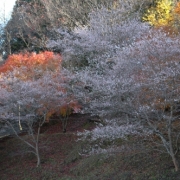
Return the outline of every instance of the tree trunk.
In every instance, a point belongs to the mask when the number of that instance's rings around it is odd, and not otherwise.
[[[63,133],[66,133],[67,123],[67,121],[68,117],[62,117],[61,121],[62,120]]]
[[[172,157],[173,162],[175,169],[175,171],[179,171],[179,164],[175,156],[175,155],[170,156]]]
[[[36,145],[36,149],[37,163],[37,167],[39,167],[41,162],[39,152],[39,140],[40,130],[41,126],[39,125],[37,134]]]
[[[41,163],[39,152],[38,143],[36,146],[36,151],[37,163],[37,167],[39,167]]]
[[[168,120],[168,132],[169,144],[169,148],[170,154],[172,158],[175,168],[175,171],[179,171],[179,164],[175,156],[174,149],[173,148],[172,133],[172,123],[173,119],[172,121],[173,117],[173,107],[171,106],[170,118]]]

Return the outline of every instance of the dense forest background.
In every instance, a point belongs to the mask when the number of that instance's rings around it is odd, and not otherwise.
[[[104,7],[108,9],[117,8],[121,6],[124,12],[120,12],[122,13],[125,19],[131,16],[136,12],[144,13],[145,9],[153,4],[153,0],[147,0],[141,3],[139,0],[123,2],[118,2],[117,0],[103,1],[95,1],[97,0],[91,1],[76,0],[70,1],[52,1],[54,2],[40,0],[36,1],[32,0],[28,1],[24,0],[18,0],[14,8],[11,19],[8,22],[1,35],[4,39],[1,51],[6,52],[6,57],[10,54],[19,52],[25,49],[29,51],[38,51],[47,49],[47,44],[48,39],[52,39],[57,37],[55,31],[59,28],[65,28],[71,31],[75,28],[89,26],[89,22],[90,18],[89,14],[98,9]]]

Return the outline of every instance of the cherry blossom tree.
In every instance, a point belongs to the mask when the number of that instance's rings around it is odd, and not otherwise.
[[[104,117],[111,119],[115,117],[121,122],[116,124],[116,125],[124,123],[128,121],[132,125],[140,122],[139,127],[134,129],[138,130],[140,127],[142,133],[153,142],[155,149],[162,152],[166,152],[172,159],[176,171],[180,170],[177,158],[177,154],[179,149],[179,108],[179,83],[180,67],[178,61],[180,53],[179,35],[170,36],[162,30],[150,29],[145,35],[118,51],[112,59],[113,64],[110,69],[106,65],[102,74],[99,70],[95,72],[91,70],[77,73],[81,78],[82,82],[93,89],[88,93],[90,105],[87,110],[91,109],[94,112],[100,114]],[[102,138],[106,135],[102,133],[104,128],[105,127],[94,130],[92,134],[92,138]],[[126,133],[133,134],[134,132],[131,125],[130,128]],[[120,135],[117,126],[116,132]],[[113,138],[112,133],[108,137]],[[104,129],[107,135],[107,128]],[[130,126],[126,123],[126,127]],[[87,137],[87,132],[84,133]],[[112,132],[111,128],[108,129]]]
[[[179,134],[178,130],[179,126],[179,90],[180,86],[179,83],[180,67],[178,61],[180,53],[179,35],[173,36],[169,36],[165,33],[161,31],[152,31],[150,35],[139,42],[136,43],[136,47],[134,49],[139,51],[139,55],[136,56],[136,58],[140,59],[141,69],[136,73],[140,73],[135,78],[139,87],[138,89],[135,103],[137,108],[137,117],[150,128],[153,132],[159,139],[155,141],[155,146],[162,150],[162,146],[166,153],[170,155],[174,164],[176,172],[179,170],[179,166],[177,158],[177,155],[179,147]]]
[[[123,132],[120,126],[125,125],[131,127],[127,132],[130,134],[141,132],[145,138],[149,138],[154,144],[154,148],[162,152],[166,152],[172,159],[177,172],[179,169],[177,155],[179,147],[179,134],[178,130],[179,126],[179,70],[180,66],[178,61],[180,53],[179,34],[170,33],[163,28],[153,28],[135,18],[125,20],[119,24],[114,19],[109,22],[114,22],[111,27],[108,21],[111,20],[111,11],[102,10],[103,13],[100,16],[100,12],[95,13],[90,21],[93,25],[86,29],[78,29],[75,33],[78,38],[66,42],[71,42],[71,45],[66,49],[68,53],[70,52],[89,55],[87,56],[88,64],[82,69],[76,69],[75,74],[76,82],[73,87],[73,91],[84,103],[84,112],[89,112],[93,114],[97,114],[104,118],[106,122],[111,122],[116,119],[116,123],[115,127],[119,126],[119,130],[115,129],[118,138],[120,135],[120,131]],[[116,134],[112,134],[112,125],[106,127],[100,127],[92,132],[85,132],[86,137],[91,133],[92,139],[108,137],[108,133],[111,140]],[[60,45],[60,40],[54,42],[50,42],[50,45],[54,44],[56,46]],[[77,83],[78,79],[81,82]],[[108,129],[111,132],[107,133]]]
[[[41,78],[35,81],[28,80],[24,81],[20,80],[14,76],[13,77],[11,72],[11,76],[7,77],[7,76],[2,79],[2,83],[0,92],[1,94],[0,103],[1,101],[1,108],[0,119],[5,123],[13,130],[14,134],[31,148],[31,152],[35,154],[37,158],[37,166],[41,165],[40,164],[39,142],[40,134],[40,130],[42,126],[45,122],[48,114],[51,110],[58,109],[64,104],[67,103],[67,94],[68,93],[64,92],[65,86],[64,81],[64,77],[61,75],[54,77],[50,74],[46,74]],[[18,133],[23,131],[28,133],[30,138],[25,139]],[[20,131],[17,129],[20,128]]]

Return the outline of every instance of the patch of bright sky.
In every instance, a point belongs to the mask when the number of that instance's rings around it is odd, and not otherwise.
[[[0,21],[1,25],[3,22],[3,24],[5,23],[10,19],[13,8],[15,4],[16,0],[0,0]]]

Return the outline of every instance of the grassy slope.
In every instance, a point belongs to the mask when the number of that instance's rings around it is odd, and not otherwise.
[[[81,131],[85,128],[91,128],[95,125],[87,122],[87,117],[79,116],[71,117],[66,135],[61,133],[62,129],[60,123],[55,124],[48,127],[44,127],[41,137],[40,152],[41,152],[42,166],[36,169],[36,159],[33,154],[27,153],[28,148],[16,138],[6,138],[0,140],[0,179],[3,180],[73,180],[176,180],[180,179],[180,173],[174,172],[174,168],[170,158],[165,154],[161,154],[149,149],[145,150],[146,149],[139,140],[139,138],[131,137],[127,141],[121,140],[116,141],[117,148],[115,149],[113,153],[88,155],[82,156],[79,154],[87,144],[84,142],[76,141],[77,137],[74,133],[78,130]],[[28,138],[25,135],[24,138]],[[107,144],[103,145],[107,147]],[[151,144],[145,144],[148,146]]]

